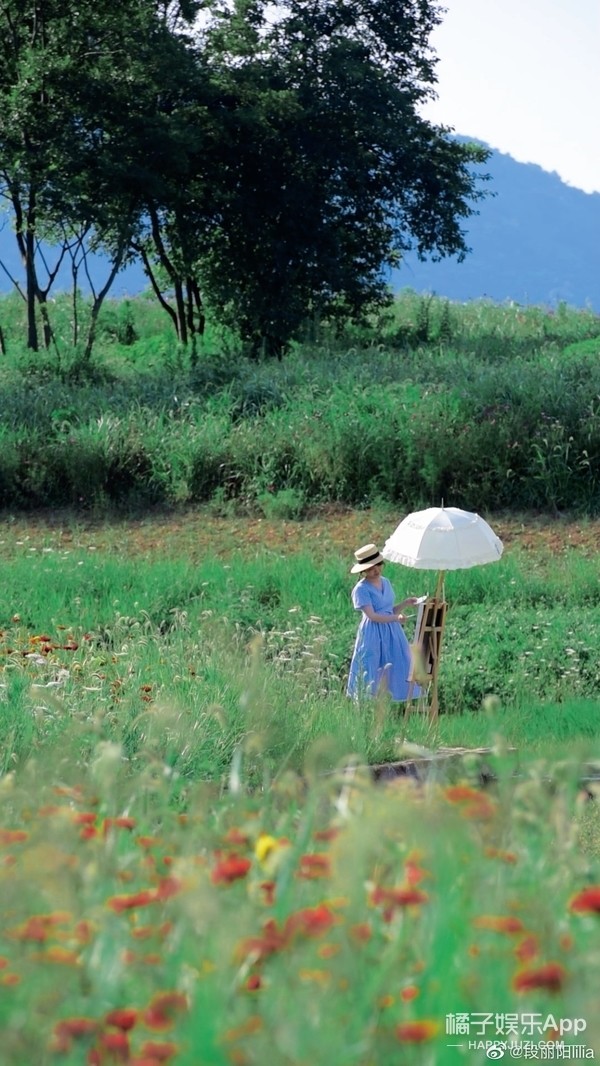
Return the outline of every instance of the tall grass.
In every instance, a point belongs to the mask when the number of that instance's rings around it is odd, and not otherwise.
[[[84,371],[66,355],[27,355],[9,338],[8,353],[0,373],[0,506],[13,509],[68,505],[97,509],[213,501],[216,508],[269,508],[297,515],[314,503],[333,500],[362,505],[378,497],[413,509],[441,498],[468,509],[535,508],[596,514],[599,506],[600,430],[600,321],[593,313],[477,304],[454,306],[406,294],[398,300],[391,314],[374,322],[368,330],[349,330],[341,337],[321,330],[316,343],[301,345],[281,364],[247,362],[233,339],[209,333],[195,367],[160,334],[143,298],[127,305],[131,343],[124,346],[113,321],[122,313],[119,305],[109,306],[95,363]]]
[[[350,751],[369,762],[393,759],[406,738],[427,745],[484,745],[499,731],[513,744],[540,746],[547,735],[567,741],[598,734],[600,668],[595,650],[600,634],[600,594],[593,561],[573,555],[552,563],[512,554],[493,567],[449,574],[447,584],[448,612],[440,684],[441,718],[434,728],[417,712],[404,722],[400,711],[384,703],[354,705],[344,694],[356,623],[349,605],[349,578],[339,560],[318,564],[309,556],[262,552],[254,560],[234,555],[229,561],[131,560],[96,551],[31,549],[13,544],[10,561],[3,564],[0,623],[3,662],[0,715],[5,767],[29,757],[40,745],[59,744],[75,720],[105,740],[122,743],[133,765],[153,720],[162,722],[155,741],[183,781],[226,774],[236,750],[250,760],[259,779],[284,763],[298,770],[311,746],[320,739],[330,747],[332,760]],[[398,567],[389,571],[397,596],[430,590],[432,576]]]

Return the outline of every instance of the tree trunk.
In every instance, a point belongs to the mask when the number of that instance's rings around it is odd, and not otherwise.
[[[34,232],[28,227],[25,236],[24,244],[25,250],[26,291],[27,311],[27,348],[37,352],[39,347],[36,314],[36,299],[37,283],[34,259]]]

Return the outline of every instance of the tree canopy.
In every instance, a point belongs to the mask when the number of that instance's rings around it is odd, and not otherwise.
[[[423,0],[285,0],[276,6],[261,0],[208,0],[204,3],[125,0],[81,0],[75,11],[54,0],[4,0],[0,12],[0,192],[10,203],[26,279],[30,346],[37,346],[36,311],[42,308],[47,344],[50,328],[44,307],[50,284],[40,282],[36,257],[41,239],[58,242],[59,250],[102,248],[111,258],[107,286],[128,257],[141,256],[153,289],[185,344],[202,330],[206,311],[235,329],[254,351],[281,355],[307,315],[358,319],[388,299],[387,273],[409,248],[424,256],[466,255],[463,226],[485,190],[475,165],[485,161],[485,150],[454,139],[449,130],[424,120],[420,107],[435,91],[435,58],[428,39],[442,15],[436,3]]]

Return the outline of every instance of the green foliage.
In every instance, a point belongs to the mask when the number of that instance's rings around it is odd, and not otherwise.
[[[10,298],[3,304],[7,352],[0,374],[0,504],[6,508],[74,504],[86,507],[156,503],[169,505],[213,500],[216,507],[244,511],[276,507],[294,517],[314,504],[335,501],[365,506],[377,499],[410,510],[441,500],[472,510],[531,509],[597,514],[600,504],[600,364],[593,351],[600,333],[597,316],[587,312],[510,308],[484,304],[460,306],[407,292],[369,326],[349,327],[345,339],[322,326],[319,344],[298,347],[282,365],[244,360],[231,337],[210,329],[192,370],[167,334],[160,334],[153,305],[145,298],[108,304],[97,322],[103,357],[84,365],[76,356],[31,356],[17,342],[20,305]],[[139,338],[126,346],[119,337],[120,321]],[[417,340],[425,315],[432,340],[425,346]]]
[[[194,559],[175,558],[168,530],[157,523],[152,541],[162,543],[164,559],[125,559],[116,522],[112,548],[97,543],[66,524],[53,542],[9,539],[10,524],[3,529],[0,605],[0,652],[3,667],[0,694],[0,744],[8,764],[28,758],[43,744],[59,744],[74,721],[84,730],[95,720],[100,738],[124,745],[133,767],[144,758],[145,717],[154,704],[174,720],[169,734],[160,739],[172,767],[186,780],[226,775],[236,747],[253,734],[260,736],[260,752],[248,752],[246,771],[259,778],[282,763],[299,770],[313,743],[329,743],[334,757],[353,752],[373,762],[394,758],[404,737],[419,743],[482,746],[499,730],[510,744],[543,750],[552,736],[571,743],[596,736],[599,668],[595,649],[600,638],[600,597],[594,561],[572,553],[559,559],[511,552],[496,565],[447,575],[449,609],[440,679],[441,716],[433,731],[427,718],[415,713],[405,725],[398,711],[384,703],[355,706],[344,695],[356,624],[349,600],[351,581],[344,560],[332,557],[321,563],[309,554],[282,555],[263,546],[246,558],[242,539],[225,562],[189,546]],[[398,597],[431,591],[431,575],[393,567],[389,575]],[[220,556],[226,547],[217,534],[213,545]],[[293,541],[303,530],[300,522],[288,532]],[[486,710],[490,695],[498,706]]]

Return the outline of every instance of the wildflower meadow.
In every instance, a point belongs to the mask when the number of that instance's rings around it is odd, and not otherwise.
[[[449,1066],[478,1066],[492,1059],[592,1059],[600,1054],[600,819],[598,505],[600,324],[592,311],[451,304],[407,293],[373,323],[339,331],[314,321],[283,362],[251,358],[236,338],[209,325],[192,357],[159,327],[148,299],[105,303],[91,360],[69,343],[71,304],[58,298],[52,308],[53,344],[43,353],[22,348],[22,302],[3,297],[0,390],[0,1055],[2,1066]],[[408,512],[443,501],[484,515],[505,545],[498,563],[446,574],[447,616],[439,675],[439,717],[431,722],[425,706],[406,714],[383,697],[355,704],[344,693],[357,622],[349,599],[353,553],[360,544],[383,542]],[[435,574],[391,564],[386,571],[398,599],[433,592]]]

